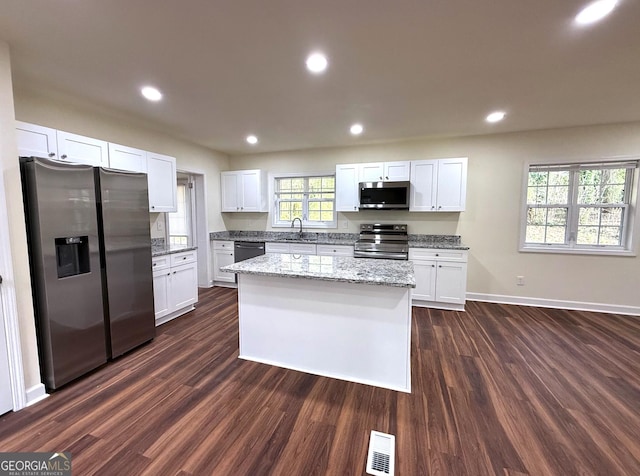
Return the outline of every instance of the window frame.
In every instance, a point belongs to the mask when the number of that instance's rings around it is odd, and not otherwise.
[[[307,172],[293,173],[269,173],[269,194],[272,198],[270,202],[271,225],[275,228],[282,228],[291,227],[291,222],[286,222],[279,220],[279,216],[278,199],[276,193],[276,183],[278,179],[295,178],[302,178],[306,179],[320,177],[334,177],[333,217],[331,221],[315,222],[310,222],[306,217],[309,211],[308,206],[309,201],[306,196],[308,192],[303,192],[303,217],[302,224],[303,228],[329,229],[337,227],[336,195],[335,178],[335,171],[330,172],[323,172],[311,173]]]
[[[602,169],[617,163],[640,162],[640,156],[623,156],[597,159],[579,160],[568,162],[555,162],[529,161],[525,163],[522,181],[519,247],[519,252],[575,254],[619,256],[637,256],[637,249],[638,226],[640,222],[636,217],[640,174],[640,168],[636,167],[631,169],[631,173],[627,175],[627,181],[625,187],[625,196],[628,200],[623,208],[623,217],[621,246],[607,245],[580,245],[576,243],[580,205],[578,201],[579,184],[575,183],[576,170],[585,169]],[[526,243],[527,219],[529,206],[527,193],[529,174],[532,167],[564,167],[570,170],[569,184],[565,238],[565,243],[560,244]],[[564,204],[548,204],[536,208],[565,208]],[[604,207],[596,205],[599,209]]]

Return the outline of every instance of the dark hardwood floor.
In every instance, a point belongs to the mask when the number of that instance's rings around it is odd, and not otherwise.
[[[364,469],[370,429],[396,434],[396,475],[640,475],[640,319],[631,317],[469,302],[465,313],[414,308],[412,362],[413,394],[405,394],[291,371],[238,359],[237,307],[235,290],[215,288],[203,291],[197,310],[159,328],[155,341],[106,366],[27,409],[0,417],[0,451],[70,451],[73,456],[73,474],[138,475],[362,475]]]

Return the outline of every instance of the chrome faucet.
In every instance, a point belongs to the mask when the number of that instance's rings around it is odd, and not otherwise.
[[[300,226],[299,233],[300,237],[302,237],[302,220],[298,217],[297,217],[293,219],[291,224],[291,228],[293,228],[296,220],[297,220],[300,222]]]

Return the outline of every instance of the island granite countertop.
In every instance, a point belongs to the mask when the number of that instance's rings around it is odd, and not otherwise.
[[[410,261],[381,259],[373,259],[331,256],[296,255],[286,254],[267,254],[219,268],[225,272],[265,276],[301,278],[319,280],[398,287],[415,288],[416,284],[414,274],[413,265]]]
[[[321,245],[342,245],[353,246],[358,239],[358,233],[334,233],[296,232],[250,231],[231,230],[233,231],[210,232],[210,240],[257,242],[280,242],[309,243]],[[433,235],[409,234],[409,248],[427,248],[448,249],[467,250],[470,248],[461,243],[461,237],[457,235]]]

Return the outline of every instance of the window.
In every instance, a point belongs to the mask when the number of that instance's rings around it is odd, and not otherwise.
[[[595,252],[613,252],[630,251],[633,216],[632,200],[638,165],[638,159],[596,163],[545,165],[531,165],[528,169],[526,187],[526,205],[521,242],[521,250],[533,250]]]
[[[295,176],[274,176],[274,195],[273,226],[291,226],[292,220],[299,217],[302,221],[304,227],[314,228],[336,228],[335,195],[335,175],[323,175],[305,176],[297,175]]]
[[[185,245],[190,246],[192,241],[191,198],[191,189],[188,180],[180,179],[177,185],[177,211],[167,214],[169,221],[169,243],[172,245]]]

